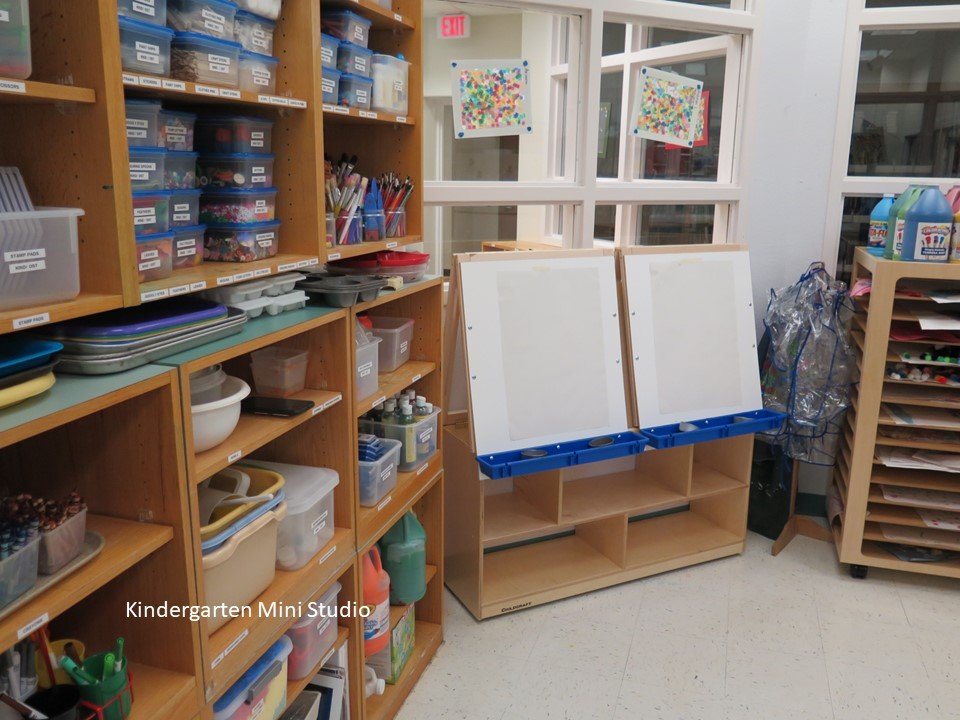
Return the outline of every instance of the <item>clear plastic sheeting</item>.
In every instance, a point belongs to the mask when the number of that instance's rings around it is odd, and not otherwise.
[[[765,408],[787,413],[788,418],[779,431],[766,434],[790,457],[804,462],[832,466],[838,449],[845,413],[850,403],[851,388],[856,381],[856,360],[849,330],[854,308],[845,283],[834,281],[820,263],[813,263],[794,285],[772,291],[764,321],[769,342],[766,353],[762,358],[761,381]]]

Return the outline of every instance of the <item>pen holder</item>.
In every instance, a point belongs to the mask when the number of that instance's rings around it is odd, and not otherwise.
[[[386,232],[386,238],[392,238],[403,237],[407,235],[407,226],[405,209],[400,209],[387,211],[385,216]]]
[[[336,219],[335,229],[336,229],[335,245],[350,245],[362,243],[361,215],[358,209],[352,216],[348,217],[345,213],[341,213]],[[349,228],[344,235],[344,227],[349,223]]]
[[[48,664],[38,654],[36,663],[40,688],[48,688],[54,685],[73,685],[74,681],[66,671],[58,665],[53,668],[54,677],[52,683],[49,674]],[[66,644],[73,643],[81,660],[85,659],[85,646],[81,641],[70,638],[51,642],[49,647],[57,660],[66,654],[65,650]]]
[[[368,212],[363,212],[363,238],[364,242],[378,242],[383,240],[385,236],[385,216],[383,210]]]
[[[325,232],[326,248],[332,248],[336,243],[336,225],[334,213],[330,212],[327,212],[325,218]]]
[[[126,720],[130,715],[133,699],[132,680],[128,679],[127,660],[124,656],[120,672],[114,674],[108,678],[92,685],[78,686],[82,702],[80,706],[93,714],[86,715],[81,711],[81,718],[96,718],[96,720]],[[86,659],[83,664],[83,670],[96,678],[102,677],[104,659],[107,653],[100,653]]]

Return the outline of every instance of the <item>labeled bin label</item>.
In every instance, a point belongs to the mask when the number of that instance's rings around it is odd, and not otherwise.
[[[209,69],[213,72],[224,74],[229,74],[231,71],[231,58],[227,56],[223,56],[215,54],[207,54]]]
[[[46,252],[44,248],[34,248],[34,249],[5,252],[3,257],[5,262],[18,262],[26,260],[34,260],[46,258]]]
[[[257,233],[256,238],[257,241],[262,243],[264,241],[272,242],[275,238],[275,232],[267,232],[265,233]]]
[[[21,93],[26,93],[26,88],[25,83],[16,81],[6,80],[0,80],[0,91],[4,92]]]
[[[357,71],[362,73],[366,73],[367,67],[367,62],[365,57],[358,55],[354,57],[354,66]]]
[[[127,128],[127,137],[133,139],[145,139],[147,136],[147,130],[143,129]]]
[[[254,36],[252,40],[254,46],[261,48],[265,50],[269,47],[268,41],[264,37],[264,32],[258,29],[254,31]]]
[[[141,262],[138,266],[139,270],[143,271],[160,268],[161,266],[161,261],[158,259],[145,262]]]
[[[0,22],[10,22],[10,16],[9,11],[5,10],[0,10]]]
[[[335,84],[334,80],[330,78],[324,77],[322,80],[322,93],[333,93],[335,89]]]
[[[47,312],[13,320],[12,325],[13,329],[16,330],[43,324],[50,322],[50,314]],[[48,620],[46,614],[42,616],[44,625]]]
[[[354,26],[354,36],[357,41],[361,44],[365,44],[365,33],[364,28],[358,24]]]
[[[146,250],[140,253],[140,260],[147,260],[157,258],[159,257],[159,250],[153,249],[155,250]]]
[[[156,13],[156,9],[152,6],[155,0],[140,0],[132,3],[132,8],[134,12],[151,17],[155,17]]]
[[[196,255],[196,248],[194,247],[183,249],[177,249],[177,257],[179,258],[191,256]]]
[[[161,65],[160,51],[160,47],[155,44],[136,41],[135,46],[137,60],[141,62],[153,65]]]
[[[355,93],[358,104],[365,104],[369,102],[369,94],[367,90],[359,88],[355,90]]]
[[[174,222],[188,222],[190,219],[190,213],[174,213],[173,218]]]
[[[371,362],[359,366],[357,371],[360,378],[365,377],[371,374],[373,367],[373,363]]]
[[[17,274],[42,270],[46,269],[46,265],[45,260],[38,260],[26,262],[9,264],[8,269],[9,274]]]
[[[175,212],[189,212],[190,208],[190,203],[175,203],[173,208]]]
[[[332,63],[334,58],[333,48],[326,46],[327,47],[321,46],[321,54],[322,62],[326,64]]]
[[[219,34],[224,34],[224,23],[211,20],[204,20],[204,25],[205,29],[206,29]]]

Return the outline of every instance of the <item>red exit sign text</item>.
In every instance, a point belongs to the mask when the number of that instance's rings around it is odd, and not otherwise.
[[[438,29],[438,37],[442,39],[462,38],[466,38],[470,36],[470,16],[465,14],[457,14],[455,15],[444,15],[439,18]]]

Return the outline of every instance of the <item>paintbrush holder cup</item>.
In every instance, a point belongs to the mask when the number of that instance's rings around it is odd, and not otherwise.
[[[407,234],[407,226],[405,209],[387,211],[385,215],[386,233],[386,238],[392,238],[405,237]]]
[[[358,210],[350,216],[342,212],[336,219],[336,233],[335,244],[340,245],[352,245],[362,243],[363,235],[360,210]],[[349,222],[349,228],[344,236],[344,228]]]
[[[385,236],[385,216],[383,210],[368,212],[363,212],[363,236],[364,242],[378,242],[384,240]]]

